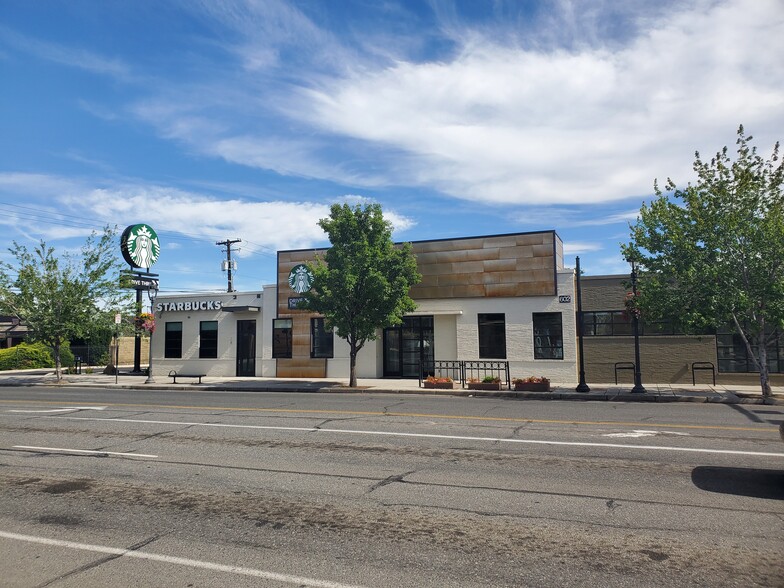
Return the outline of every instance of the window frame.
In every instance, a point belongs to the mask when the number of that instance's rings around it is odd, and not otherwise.
[[[537,312],[532,314],[533,352],[535,360],[553,360],[560,361],[564,360],[563,319],[563,312]],[[558,318],[557,322],[537,326],[537,319],[554,318]],[[546,337],[550,339],[555,339],[555,344],[551,341],[549,345],[538,344],[537,345],[537,337]],[[557,326],[558,330],[557,334],[550,332],[549,330],[545,333],[537,333],[544,327],[552,327]],[[550,350],[550,353],[543,353],[543,350]]]
[[[183,326],[183,321],[166,321],[164,328],[164,358],[171,359],[182,359]],[[170,326],[179,325],[179,329],[170,328]],[[177,333],[176,337],[173,333]]]
[[[507,360],[506,328],[505,313],[477,313],[479,359],[496,360]]]
[[[292,358],[292,352],[293,318],[273,318],[272,340],[272,358],[277,359],[287,359]],[[287,324],[287,326],[277,326],[280,324]],[[280,352],[283,347],[283,353]],[[278,340],[283,338],[286,340]]]
[[[218,330],[219,328],[217,320],[210,320],[206,321],[200,321],[199,338],[199,359],[217,359],[218,355]],[[205,325],[214,325],[214,329],[205,329]],[[205,340],[210,345],[205,345]]]
[[[334,330],[327,330],[324,317],[314,317],[310,319],[310,331],[311,339],[310,358],[329,359],[334,357]]]

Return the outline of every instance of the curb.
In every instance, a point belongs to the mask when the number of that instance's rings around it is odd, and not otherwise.
[[[141,390],[157,390],[186,391],[192,390],[216,392],[224,391],[269,393],[274,392],[328,394],[376,394],[421,395],[473,398],[500,398],[522,400],[622,402],[631,403],[670,403],[679,402],[720,404],[784,405],[784,398],[765,398],[730,392],[724,393],[708,392],[700,395],[696,392],[689,392],[684,395],[673,392],[664,394],[656,393],[633,394],[628,392],[593,392],[585,393],[552,391],[547,392],[483,391],[463,389],[449,389],[443,390],[416,388],[395,389],[389,388],[351,388],[343,386],[330,387],[276,386],[257,385],[252,387],[223,384],[116,384],[73,382],[56,383],[42,382],[7,382],[0,385],[11,387],[37,387],[62,388],[79,386],[88,388],[97,387],[116,389]]]

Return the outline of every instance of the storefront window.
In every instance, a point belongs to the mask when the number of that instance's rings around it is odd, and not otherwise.
[[[533,313],[534,355],[534,359],[563,359],[562,313]]]
[[[311,318],[311,358],[333,358],[333,331],[325,329],[325,322],[324,318]]]
[[[753,358],[749,354],[745,344],[739,334],[727,329],[721,329],[716,336],[718,363],[718,371],[726,373],[757,373]],[[777,337],[767,346],[768,368],[770,373],[784,373],[784,339]],[[755,355],[759,352],[757,345],[752,345],[752,350]]]
[[[182,322],[165,322],[165,343],[164,358],[182,358]]]
[[[200,321],[200,335],[199,358],[218,358],[218,321]]]
[[[273,319],[273,339],[272,358],[292,358],[292,325],[293,321],[290,319]]]
[[[479,355],[481,359],[506,359],[505,320],[505,314],[501,313],[495,313],[493,314],[478,314],[479,350]]]

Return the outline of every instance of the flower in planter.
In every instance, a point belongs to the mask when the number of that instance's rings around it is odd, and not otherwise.
[[[452,379],[448,377],[437,377],[430,375],[424,381],[430,384],[446,384],[453,383]]]
[[[501,383],[501,379],[499,377],[495,377],[489,375],[484,377],[481,381],[483,383],[494,384]]]
[[[512,380],[513,384],[519,384],[536,383],[549,384],[549,379],[543,376],[542,377],[531,376],[524,378],[515,378]]]

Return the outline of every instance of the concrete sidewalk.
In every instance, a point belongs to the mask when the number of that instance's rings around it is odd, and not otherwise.
[[[702,402],[736,404],[760,404],[764,403],[758,386],[726,385],[700,385],[644,384],[647,393],[631,394],[631,384],[589,384],[591,390],[587,393],[575,393],[576,383],[553,384],[551,392],[480,391],[464,389],[457,384],[454,390],[436,390],[420,388],[418,380],[404,379],[359,379],[357,388],[348,388],[348,379],[292,379],[270,378],[203,377],[202,383],[171,383],[171,377],[155,375],[154,382],[146,383],[146,376],[122,371],[115,382],[115,376],[99,373],[65,374],[63,383],[57,383],[53,370],[0,371],[0,386],[72,386],[141,389],[280,392],[425,394],[443,396],[496,397],[547,400],[572,400],[646,402]],[[773,386],[773,397],[767,400],[766,404],[784,404],[784,386]]]

